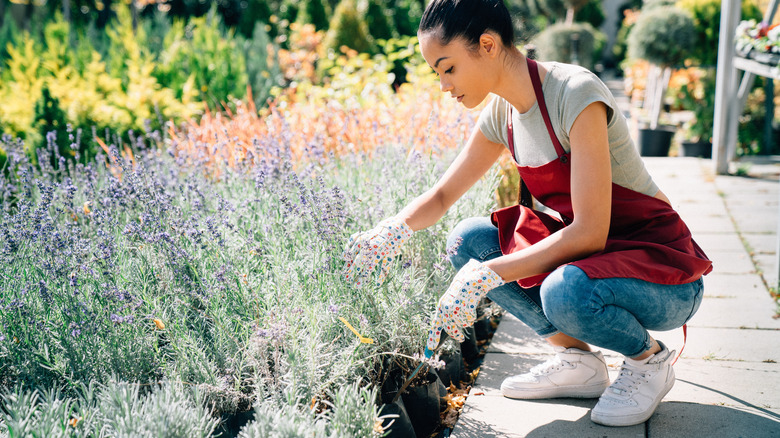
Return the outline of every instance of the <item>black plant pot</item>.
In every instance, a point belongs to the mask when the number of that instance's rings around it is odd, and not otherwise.
[[[672,138],[673,138],[675,131],[673,127],[659,127],[655,129],[651,129],[647,128],[639,130],[639,137],[640,155],[648,157],[663,157],[668,156]]]
[[[700,141],[696,142],[681,142],[681,155],[687,157],[694,157],[711,158],[712,154],[712,143],[707,141]]]
[[[477,341],[474,328],[470,327],[463,330],[465,335],[465,342],[460,343],[460,347],[463,359],[468,363],[471,364],[478,358],[479,354],[479,349],[477,345]]]
[[[487,340],[490,334],[490,321],[487,317],[483,317],[476,320],[474,324],[475,337],[477,341],[482,341]]]
[[[230,437],[236,437],[242,428],[252,420],[255,418],[255,412],[252,408],[251,410],[222,415],[222,422],[217,429],[215,436]]]
[[[444,368],[435,371],[446,388],[453,384],[457,387],[460,382],[465,380],[466,376],[465,364],[460,350],[455,350],[453,352],[441,355],[440,358],[445,364]]]
[[[390,418],[383,420],[383,425],[387,426],[392,420],[392,424],[385,430],[389,433],[384,437],[389,438],[407,438],[415,436],[415,432],[402,398],[399,398],[396,402],[385,404],[380,407],[379,414],[380,416],[387,415],[397,415],[397,418]]]
[[[388,404],[392,403],[399,390],[405,381],[405,377],[403,376],[401,368],[391,362],[388,362],[388,373],[383,382],[380,391],[380,399],[383,404]]]
[[[439,414],[446,408],[446,401],[442,398],[447,395],[446,389],[436,373],[429,371],[405,391],[401,396],[415,432],[417,438],[428,437],[440,426],[440,418]]]

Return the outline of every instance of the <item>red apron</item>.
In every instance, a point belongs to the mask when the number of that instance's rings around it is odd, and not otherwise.
[[[600,252],[570,263],[580,268],[591,278],[629,277],[661,284],[684,284],[695,280],[712,271],[712,263],[693,239],[690,231],[674,209],[663,201],[612,183],[612,196],[610,226],[605,248]],[[559,158],[539,167],[516,167],[532,195],[544,205],[560,214],[562,221],[521,206],[512,207],[494,212],[491,218],[498,229],[502,254],[508,254],[526,247],[571,223],[574,219],[571,197],[570,157],[564,150],[554,133],[544,99],[536,62],[528,59],[529,71],[540,110]],[[518,281],[520,285],[526,288],[539,284],[548,274],[543,274]],[[514,160],[515,152],[511,114],[508,118],[509,147]]]

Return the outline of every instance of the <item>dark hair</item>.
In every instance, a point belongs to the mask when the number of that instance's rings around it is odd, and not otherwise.
[[[469,47],[478,45],[480,36],[487,31],[493,31],[499,35],[504,45],[508,47],[513,47],[515,38],[512,20],[509,12],[503,0],[432,0],[425,9],[419,27],[418,34],[433,32],[438,36],[442,44],[446,45],[456,38],[463,38]]]

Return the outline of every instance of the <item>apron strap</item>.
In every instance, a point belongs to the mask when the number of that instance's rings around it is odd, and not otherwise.
[[[554,131],[549,115],[543,93],[542,86],[539,76],[537,62],[529,58],[526,58],[531,79],[535,95],[543,118],[551,140],[561,161],[565,163],[568,161],[568,157],[563,148]]]
[[[521,176],[520,179],[520,185],[518,197],[518,204],[529,208],[533,208],[533,198],[531,193]],[[516,160],[512,121],[512,109],[511,105],[507,104],[507,122],[508,142],[509,148],[512,154],[512,158],[517,166]]]
[[[680,357],[685,347],[687,340],[687,324],[683,324],[682,328],[684,337],[683,340],[683,344],[681,347],[679,352],[674,360],[671,365],[674,365]]]

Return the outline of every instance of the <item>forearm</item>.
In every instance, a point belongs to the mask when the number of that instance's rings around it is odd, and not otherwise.
[[[398,213],[397,217],[405,222],[412,230],[417,231],[433,225],[439,221],[444,215],[449,207],[444,203],[440,194],[434,189],[430,189],[419,196],[410,203]]]
[[[599,234],[595,235],[573,224],[525,249],[487,261],[485,264],[496,272],[506,282],[515,281],[552,271],[561,265],[581,259],[603,249],[606,239]]]

